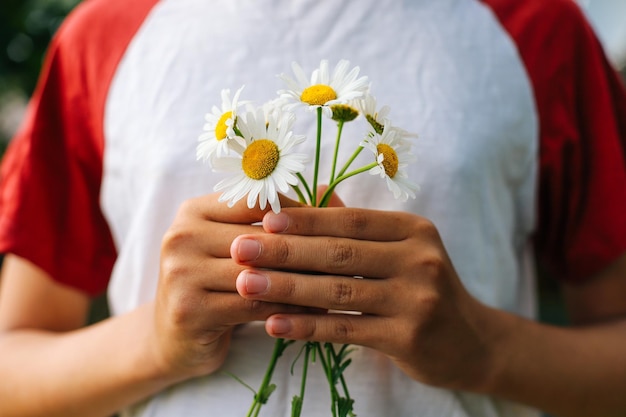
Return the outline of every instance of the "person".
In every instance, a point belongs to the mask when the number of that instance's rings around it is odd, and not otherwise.
[[[426,1],[366,0],[352,2],[89,0],[77,7],[55,36],[23,125],[3,161],[0,209],[0,251],[6,253],[0,288],[0,414],[4,416],[170,416],[245,415],[253,395],[230,375],[258,387],[275,338],[353,344],[352,362],[345,372],[357,416],[537,416],[540,409],[558,416],[618,416],[626,414],[626,330],[626,93],[579,9],[571,1],[453,0]],[[311,72],[323,58],[335,63],[345,58],[367,75],[378,102],[391,106],[390,121],[420,136],[414,142],[415,161],[406,172],[421,187],[414,200],[395,201],[380,178],[361,174],[334,190],[346,207],[306,208],[283,196],[281,212],[248,208],[244,201],[229,207],[211,191],[221,177],[195,158],[204,113],[218,102],[221,89],[245,86],[240,99],[260,102],[273,98],[282,85],[275,75],[288,72],[293,60]],[[534,255],[562,284],[573,327],[557,327],[535,321]],[[287,349],[275,370],[276,388],[260,415],[288,416],[290,399],[300,388],[290,373],[299,349]],[[302,415],[328,416],[330,405],[324,376],[311,370]],[[107,289],[112,317],[93,325],[84,326],[90,299]],[[319,309],[357,311],[361,314],[322,314]],[[315,134],[313,123],[302,128],[308,138]]]

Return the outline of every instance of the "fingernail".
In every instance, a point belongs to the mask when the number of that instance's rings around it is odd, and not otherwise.
[[[276,335],[282,335],[287,334],[291,332],[292,326],[290,320],[276,317],[272,317],[268,322],[268,326],[271,334]]]
[[[265,215],[265,219],[264,223],[266,227],[266,231],[271,232],[278,233],[286,231],[289,225],[289,218],[286,214],[282,212],[278,213],[269,212]]]
[[[269,286],[269,281],[266,275],[253,271],[247,271],[241,272],[244,283],[245,289],[247,294],[261,294],[266,292]]]
[[[245,238],[236,239],[234,243],[236,244],[236,256],[237,260],[243,262],[254,261],[260,256],[261,252],[261,246],[259,242],[253,239]]]

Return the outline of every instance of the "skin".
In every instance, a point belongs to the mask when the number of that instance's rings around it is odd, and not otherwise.
[[[563,329],[526,320],[481,304],[467,293],[450,261],[435,226],[426,219],[414,215],[347,208],[309,209],[284,199],[280,215],[249,209],[242,204],[229,208],[217,202],[217,196],[211,195],[185,202],[162,242],[160,280],[155,300],[130,313],[105,320],[97,325],[82,327],[88,307],[88,296],[54,282],[46,273],[22,258],[9,256],[3,269],[0,303],[0,413],[4,416],[105,416],[179,381],[218,370],[227,353],[233,326],[255,320],[264,320],[270,336],[366,345],[383,353],[410,377],[432,385],[495,395],[529,404],[561,416],[623,416],[626,412],[626,358],[622,351],[626,341],[626,298],[618,295],[626,292],[626,254],[581,287],[568,287],[564,292],[574,318],[583,325]],[[358,310],[362,315],[322,314],[319,309]],[[317,271],[314,277],[297,271]],[[249,226],[261,220],[263,226]]]

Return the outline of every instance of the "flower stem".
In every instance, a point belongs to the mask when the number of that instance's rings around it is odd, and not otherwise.
[[[316,343],[317,351],[318,349],[319,357],[321,362],[329,385],[331,398],[332,402],[331,409],[333,417],[337,417],[337,409],[338,395],[332,376],[332,366],[330,363],[330,356],[326,360],[324,353],[322,349],[321,343]]]
[[[377,166],[377,162],[373,162],[369,164],[350,172],[346,174],[341,175],[334,180],[325,191],[320,200],[319,207],[326,207],[334,190],[337,185],[346,179],[358,174],[366,171]]]
[[[342,133],[344,122],[345,121],[342,120],[338,121],[338,128],[335,146],[333,158],[332,170],[331,171],[330,182],[332,183],[334,181],[337,161],[339,149],[340,141]]]
[[[321,141],[322,119],[322,108],[318,106],[317,111],[317,129],[316,148],[314,169],[312,191],[312,197],[311,206],[317,206],[317,193],[318,177],[319,167],[321,148]]]
[[[306,203],[306,199],[299,187],[296,185],[292,185],[292,189],[295,191],[298,196],[299,202],[304,203]]]
[[[339,354],[336,353],[332,344],[330,344],[329,349],[333,356],[335,364],[342,360],[343,353],[349,346],[349,344],[344,344],[340,350]],[[349,392],[348,387],[342,372],[339,375],[339,381],[340,381],[346,398],[349,400],[351,399]]]
[[[273,352],[264,377],[260,386],[254,397],[253,402],[246,416],[249,417],[258,416],[262,405],[266,403],[268,398],[271,393],[270,383],[278,358],[280,357],[286,346],[285,339],[280,338],[275,341]]]
[[[300,390],[299,399],[292,403],[292,417],[300,417],[303,404],[308,371],[308,367],[310,359],[310,354],[313,347],[314,346],[312,342],[308,342],[305,346],[305,354],[301,382]]]
[[[306,181],[306,180],[300,172],[296,173],[296,177],[297,176],[304,187],[307,194],[309,198],[309,201],[312,201],[313,197],[311,190]],[[305,200],[302,202],[306,202]]]
[[[359,155],[363,148],[363,146],[359,146],[355,151],[348,161],[346,163],[342,169],[338,174],[338,176],[342,176],[356,158]]]

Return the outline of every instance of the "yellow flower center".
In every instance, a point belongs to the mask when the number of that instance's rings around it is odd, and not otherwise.
[[[337,97],[336,93],[330,86],[322,84],[318,84],[305,88],[301,95],[301,100],[306,103],[312,105],[325,105],[328,101],[335,100]]]
[[[215,135],[217,140],[220,141],[226,138],[227,136],[227,128],[226,121],[232,117],[232,111],[228,111],[221,116],[216,125],[215,131]]]
[[[250,144],[243,153],[242,166],[244,173],[249,177],[253,179],[259,180],[268,176],[273,172],[277,165],[279,160],[279,150],[276,144],[272,141],[268,139],[259,139]]]
[[[385,172],[388,177],[393,178],[396,174],[398,170],[399,163],[397,154],[394,149],[390,146],[386,144],[377,144],[377,150],[378,154],[382,154],[384,158],[382,162]]]

